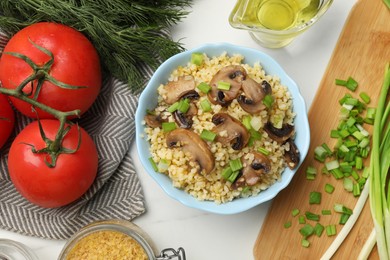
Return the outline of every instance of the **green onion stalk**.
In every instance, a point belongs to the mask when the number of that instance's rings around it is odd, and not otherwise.
[[[377,106],[374,124],[373,137],[373,142],[370,163],[370,199],[371,211],[375,228],[378,252],[381,259],[390,259],[390,197],[390,193],[388,179],[387,177],[390,166],[390,127],[387,121],[389,116],[390,106],[390,102],[388,102],[388,97],[390,85],[390,71],[389,64],[386,64],[384,79]]]

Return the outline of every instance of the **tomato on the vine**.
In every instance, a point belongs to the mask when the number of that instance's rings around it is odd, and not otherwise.
[[[74,153],[61,153],[58,157],[54,167],[48,167],[47,162],[51,162],[50,156],[46,153],[39,153],[33,152],[45,148],[46,144],[41,135],[39,127],[40,121],[45,137],[53,141],[60,126],[59,120],[47,119],[38,121],[35,121],[26,126],[17,136],[13,142],[10,149],[8,161],[8,168],[11,179],[17,190],[28,200],[33,203],[42,207],[50,208],[64,206],[80,198],[89,188],[92,184],[96,176],[98,167],[98,155],[95,144],[92,139],[84,129],[80,128],[76,125],[72,125],[62,141],[62,147],[69,150],[78,149]]]
[[[8,139],[12,132],[14,126],[15,118],[14,116],[14,112],[6,96],[0,94],[0,148],[3,146]]]
[[[31,97],[35,96],[40,79],[43,83],[38,93],[37,101],[55,109],[65,112],[80,109],[82,114],[93,104],[101,88],[102,80],[100,63],[98,54],[92,43],[80,32],[68,26],[56,23],[48,22],[41,22],[26,27],[15,34],[9,41],[4,49],[0,62],[0,80],[4,88],[11,89],[15,89],[24,81],[34,73],[37,73],[37,78],[25,86],[22,91]],[[9,98],[17,109],[29,117],[36,118],[36,112],[32,110],[31,105],[14,97]],[[52,114],[36,109],[40,118],[53,118]],[[53,83],[59,83],[75,87],[82,87],[75,89],[63,88]],[[42,80],[43,71],[45,71],[49,77],[54,79],[55,81]],[[26,57],[34,63],[37,67],[33,69],[31,64],[26,62]],[[51,59],[53,63],[50,66]],[[50,51],[53,56],[50,56]]]

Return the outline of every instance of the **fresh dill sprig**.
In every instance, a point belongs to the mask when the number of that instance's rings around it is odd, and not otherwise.
[[[0,0],[0,28],[10,37],[24,27],[42,21],[58,22],[72,27],[84,33],[91,41],[99,53],[105,71],[127,83],[133,92],[141,90],[145,85],[148,79],[145,75],[145,70],[155,70],[161,62],[173,55],[184,50],[180,43],[172,40],[167,32],[170,26],[176,24],[189,13],[183,9],[190,5],[191,0],[138,0],[134,1],[124,0]]]

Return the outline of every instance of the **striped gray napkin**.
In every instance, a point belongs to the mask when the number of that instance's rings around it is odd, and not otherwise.
[[[127,85],[113,78],[106,78],[103,83],[102,90],[93,106],[83,115],[80,124],[93,138],[97,147],[99,158],[98,175],[91,188],[77,201],[67,206],[51,209],[45,209],[30,203],[19,194],[14,187],[9,177],[7,166],[8,153],[12,138],[0,151],[0,228],[31,236],[52,239],[67,239],[79,229],[93,221],[114,218],[131,220],[145,211],[144,199],[140,183],[134,168],[132,159],[129,153],[129,149],[135,133],[135,115],[138,99],[137,95],[131,94]],[[17,122],[13,137],[32,120],[17,112],[16,116]],[[7,41],[6,36],[0,33],[0,54]],[[151,76],[152,71],[145,68],[145,75]]]

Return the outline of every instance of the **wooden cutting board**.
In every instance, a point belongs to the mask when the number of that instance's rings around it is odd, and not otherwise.
[[[329,137],[331,129],[337,128],[340,106],[337,101],[348,92],[346,88],[334,85],[335,79],[347,79],[350,75],[360,83],[354,95],[356,98],[361,91],[367,92],[372,99],[369,105],[375,107],[383,80],[385,64],[390,61],[390,12],[381,0],[359,0],[352,9],[344,27],[308,114],[311,131],[311,145],[307,157],[287,188],[282,191],[273,201],[254,246],[254,259],[320,259],[336,236],[328,237],[324,231],[320,238],[313,236],[308,239],[311,243],[309,248],[302,247],[299,231],[298,217],[293,218],[291,213],[294,208],[300,209],[301,213],[308,211],[320,213],[322,209],[333,209],[334,203],[341,203],[353,209],[357,200],[352,195],[344,190],[342,181],[336,181],[335,178],[320,174],[314,181],[307,181],[305,172],[308,166],[315,166],[319,172],[323,164],[317,163],[314,159],[314,148],[325,142],[332,148],[335,141]],[[353,229],[332,259],[356,259],[362,247],[369,235],[373,227],[368,200],[365,207]],[[322,191],[322,201],[320,206],[309,205],[309,195],[311,191]],[[320,223],[324,225],[338,223],[340,215],[333,212],[331,216],[321,216]],[[337,188],[331,196],[324,191],[325,183],[330,183]],[[369,259],[379,259],[377,252],[375,247]],[[284,228],[284,223],[290,220],[293,224],[289,229]],[[340,232],[342,226],[337,224],[337,231]],[[364,165],[369,165],[367,160]]]

